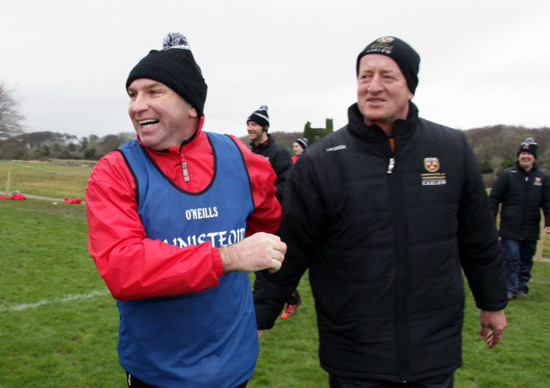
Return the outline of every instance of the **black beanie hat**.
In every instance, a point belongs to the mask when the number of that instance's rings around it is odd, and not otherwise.
[[[307,148],[308,144],[308,139],[306,138],[299,138],[294,141],[299,144],[304,150]]]
[[[521,144],[517,154],[518,157],[520,153],[525,152],[531,153],[536,159],[537,155],[537,147],[538,145],[532,137],[527,137]]]
[[[141,78],[146,78],[155,80],[164,84],[173,90],[195,108],[200,117],[202,116],[207,92],[207,87],[200,68],[196,62],[190,49],[190,46],[185,36],[179,33],[169,33],[164,40],[162,50],[151,50],[131,71],[126,82],[126,90],[134,80]]]
[[[253,112],[248,118],[246,122],[248,122],[247,123],[251,121],[263,127],[269,127],[270,123],[269,123],[268,106],[266,105],[262,105],[259,109]]]
[[[391,36],[388,36],[377,39],[365,47],[365,49],[358,55],[356,67],[357,75],[359,75],[359,67],[361,58],[368,54],[380,54],[387,55],[397,63],[403,74],[406,80],[409,89],[413,95],[418,84],[418,75],[420,59],[418,54],[410,45],[396,37]]]

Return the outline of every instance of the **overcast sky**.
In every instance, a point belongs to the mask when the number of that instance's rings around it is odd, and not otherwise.
[[[426,0],[342,0],[338,1],[302,0],[263,1],[259,0],[125,0],[2,1],[0,16],[0,80],[19,98],[26,131],[51,131],[71,134],[79,137],[133,131],[127,112],[128,100],[124,87],[129,70],[151,49],[160,49],[166,33],[172,31],[186,35],[208,85],[205,130],[244,136],[246,117],[264,103],[268,105],[272,131],[301,132],[308,120],[315,127],[324,126],[326,118],[334,118],[335,129],[346,125],[347,107],[356,101],[355,63],[358,53],[369,43],[380,36],[395,35],[411,44],[421,55],[419,83],[414,100],[422,117],[459,129],[467,129],[497,124],[550,127],[550,0],[462,0],[458,1]]]

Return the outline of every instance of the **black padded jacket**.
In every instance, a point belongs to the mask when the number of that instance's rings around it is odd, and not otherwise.
[[[328,372],[342,377],[378,379],[400,382],[449,374],[461,365],[461,353],[464,300],[463,269],[479,309],[493,311],[504,309],[507,302],[505,278],[495,224],[489,209],[487,197],[476,159],[463,133],[419,118],[417,108],[411,102],[409,118],[395,121],[393,130],[395,146],[393,151],[389,139],[379,127],[365,125],[356,103],[349,108],[349,124],[312,145],[296,162],[286,182],[283,206],[283,218],[280,234],[288,249],[281,271],[269,277],[269,286],[255,298],[258,329],[270,329],[284,304],[284,299],[297,285],[303,273],[308,269],[318,320],[321,365]]]
[[[501,172],[490,193],[490,206],[495,218],[501,205],[501,214],[499,232],[500,236],[507,239],[535,241],[539,239],[540,233],[541,207],[545,216],[545,226],[550,226],[550,178],[548,174],[541,170],[536,165],[528,172],[517,163],[516,165]]]
[[[280,202],[282,202],[282,197],[284,190],[284,185],[289,172],[293,164],[289,151],[275,141],[269,133],[268,135],[268,140],[262,144],[256,145],[252,142],[251,142],[249,147],[253,153],[259,154],[267,158],[270,162],[277,176],[277,180],[275,185],[277,189],[276,195]]]

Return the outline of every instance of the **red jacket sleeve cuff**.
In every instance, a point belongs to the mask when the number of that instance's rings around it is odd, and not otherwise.
[[[224,275],[225,273],[223,268],[223,264],[221,258],[218,248],[213,247],[212,250],[212,266],[217,276],[220,277]]]

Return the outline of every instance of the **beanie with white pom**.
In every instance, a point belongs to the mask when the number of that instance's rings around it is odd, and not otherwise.
[[[155,80],[164,84],[176,92],[196,109],[199,116],[203,115],[204,107],[207,91],[207,87],[200,68],[195,60],[186,37],[179,33],[169,33],[164,40],[162,50],[151,50],[148,55],[141,59],[138,63],[131,71],[126,82],[126,90],[135,79],[146,78]]]
[[[260,108],[253,112],[247,119],[247,123],[252,121],[261,126],[264,127],[264,130],[267,131],[267,127],[270,125],[268,111],[268,106],[266,105],[261,105]]]

